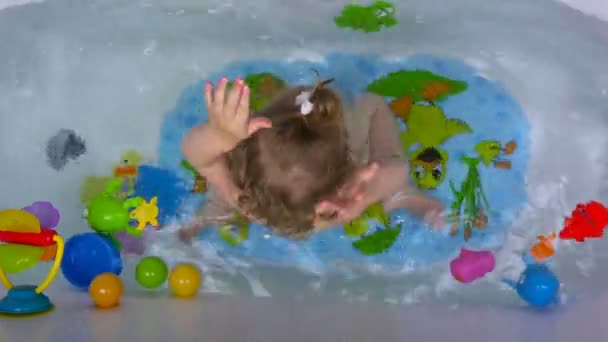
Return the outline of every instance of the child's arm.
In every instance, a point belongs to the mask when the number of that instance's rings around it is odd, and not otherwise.
[[[388,211],[399,208],[404,208],[416,216],[423,217],[435,226],[441,226],[442,222],[439,215],[443,210],[441,203],[435,199],[424,194],[414,185],[409,182],[408,171],[409,167],[407,159],[404,155],[402,146],[400,141],[398,128],[393,114],[382,97],[374,95],[364,95],[361,104],[365,110],[369,110],[373,113],[370,120],[369,137],[370,161],[378,163],[379,167],[375,176],[369,183],[368,187],[370,202],[382,201],[384,208]]]
[[[238,196],[239,190],[232,181],[229,176],[225,159],[225,154],[231,150],[241,141],[259,129],[270,127],[271,123],[263,118],[249,119],[249,88],[238,78],[226,96],[227,78],[221,78],[215,91],[210,83],[205,83],[205,100],[208,111],[209,122],[195,127],[185,138],[182,144],[182,151],[185,157],[198,172],[206,178],[209,183],[216,187],[223,198],[230,204],[234,205]]]
[[[188,133],[182,144],[182,151],[184,156],[193,167],[203,176],[207,179],[208,183],[216,187],[221,197],[231,205],[235,203],[238,195],[238,189],[228,176],[228,172],[224,155],[233,148],[233,142],[223,134],[207,124],[201,124]]]
[[[341,225],[348,222],[357,217],[370,205],[377,202],[381,202],[387,211],[399,208],[403,208],[420,217],[424,217],[436,226],[443,225],[439,215],[428,216],[432,213],[442,212],[442,206],[438,201],[424,194],[408,181],[408,163],[403,153],[397,126],[393,114],[381,96],[367,94],[360,97],[356,103],[357,111],[361,113],[369,113],[369,132],[368,136],[370,164],[357,172],[353,177],[336,196],[319,204],[317,214],[329,212],[338,213],[329,220],[318,220],[315,227],[322,229]]]
[[[233,212],[228,204],[222,200],[214,188],[210,188],[205,201],[201,208],[192,219],[192,220],[179,229],[178,234],[181,241],[188,242],[190,241],[196,236],[205,228],[230,220],[233,216]]]

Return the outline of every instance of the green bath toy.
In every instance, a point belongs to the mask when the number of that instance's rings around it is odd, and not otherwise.
[[[401,70],[385,75],[368,85],[366,91],[394,99],[389,105],[393,112],[406,123],[407,129],[399,134],[405,153],[409,153],[410,167],[410,174],[420,188],[427,189],[433,189],[440,185],[445,179],[447,162],[449,157],[446,151],[439,146],[455,135],[473,132],[466,122],[456,119],[448,119],[441,108],[435,104],[452,95],[460,93],[467,89],[467,83],[460,81],[452,80],[425,70]],[[416,150],[410,152],[411,147],[415,145],[419,146]]]
[[[114,234],[121,231],[125,231],[131,235],[138,236],[143,235],[143,230],[138,230],[137,228],[130,225],[130,209],[135,208],[144,202],[144,199],[140,197],[135,197],[124,200],[119,199],[114,195],[119,192],[122,182],[120,179],[115,179],[108,184],[104,192],[91,200],[87,208],[87,220],[94,231],[102,233]]]
[[[34,266],[40,262],[45,250],[38,246],[34,246],[18,244],[2,244],[0,247],[0,269],[4,270],[6,273],[17,274],[22,272]]]
[[[411,108],[407,121],[407,130],[400,133],[400,138],[405,151],[409,152],[411,145],[418,144],[421,146],[409,155],[410,165],[410,174],[419,186],[424,189],[433,189],[440,185],[444,180],[446,175],[446,167],[449,157],[446,151],[438,146],[455,135],[472,132],[469,126],[463,121],[456,119],[447,119],[441,108],[433,105],[420,105],[414,104]]]
[[[361,237],[360,239],[353,242],[353,247],[360,251],[364,255],[373,255],[382,253],[391,248],[401,231],[401,227],[390,227],[390,215],[384,209],[381,203],[374,203],[367,208],[358,218],[345,225],[344,229],[347,236],[352,237]],[[370,228],[370,220],[374,220],[386,227],[375,232],[365,236]]]
[[[356,30],[363,31],[367,33],[374,32],[378,32],[383,28],[389,28],[397,24],[397,20],[395,17],[395,7],[392,3],[385,1],[376,1],[368,6],[363,6],[354,4],[348,5],[345,7],[340,15],[334,18],[334,21],[337,26],[343,28],[349,28]]]

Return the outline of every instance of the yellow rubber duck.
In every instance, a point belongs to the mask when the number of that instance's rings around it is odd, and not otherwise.
[[[149,202],[145,201],[145,200],[138,206],[130,212],[130,218],[138,221],[138,226],[135,228],[138,230],[142,230],[149,224],[154,227],[158,226],[157,216],[158,218],[159,210],[157,204],[157,197],[153,197]]]

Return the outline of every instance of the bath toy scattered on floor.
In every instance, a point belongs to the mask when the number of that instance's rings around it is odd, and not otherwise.
[[[183,159],[180,163],[180,165],[190,173],[191,173],[195,180],[193,185],[192,192],[197,193],[205,193],[207,190],[207,182],[205,178],[187,161]]]
[[[560,285],[559,281],[553,272],[545,264],[532,264],[527,267],[521,275],[519,280],[516,282],[509,280],[504,280],[505,283],[513,287],[524,301],[530,305],[537,308],[545,308],[553,304],[557,304],[559,300],[558,295]]]
[[[447,151],[438,146],[456,135],[473,132],[465,121],[454,119],[448,119],[436,102],[444,100],[447,96],[456,94],[466,90],[467,86],[465,82],[451,80],[424,70],[401,70],[387,75],[373,82],[367,87],[367,91],[386,97],[396,98],[390,104],[391,109],[406,123],[407,129],[400,133],[400,138],[405,152],[409,154],[410,164],[410,174],[418,186],[424,189],[434,189],[442,183],[446,175],[446,167],[449,157]],[[410,148],[416,144],[421,146],[410,153]]]
[[[395,17],[395,8],[392,3],[385,1],[376,1],[368,6],[353,4],[345,6],[340,15],[334,18],[334,21],[337,26],[343,28],[350,28],[354,30],[359,30],[367,33],[372,32],[377,32],[384,28],[389,28],[397,24],[397,20]]]
[[[95,278],[91,283],[89,287],[89,294],[96,307],[103,309],[109,309],[118,306],[122,295],[124,286],[122,281],[118,276],[113,273],[104,273],[95,277]]]
[[[545,236],[539,236],[536,238],[540,241],[530,249],[530,256],[533,257],[536,262],[543,262],[555,254],[555,250],[553,244],[557,236],[555,233]]]
[[[0,280],[8,290],[7,294],[0,302],[0,314],[25,315],[45,312],[53,308],[51,301],[43,292],[53,281],[61,264],[64,253],[64,243],[62,237],[53,230],[46,228],[41,228],[39,219],[28,211],[15,209],[0,210],[0,242],[4,242],[0,246]],[[53,264],[47,275],[39,285],[13,285],[6,273],[16,274],[34,266],[41,261],[49,261],[54,260]],[[42,211],[33,209],[42,219],[49,220],[48,214],[54,207],[49,203],[37,202],[28,207],[46,208]],[[51,216],[52,221],[46,221],[56,224],[54,216]]]
[[[138,221],[137,230],[142,230],[149,225],[153,227],[158,227],[158,223],[157,219],[159,212],[157,204],[158,198],[154,197],[148,202],[144,200],[136,207],[130,212],[130,218]]]
[[[450,271],[454,278],[460,282],[468,284],[484,276],[488,273],[493,271],[495,266],[495,258],[492,252],[488,251],[475,251],[462,248],[458,257],[450,262]]]
[[[160,258],[151,256],[149,257],[142,258],[136,267],[135,276],[136,280],[141,286],[145,288],[152,289],[156,288],[162,285],[167,279],[168,273],[168,269],[166,263]]]
[[[468,165],[468,171],[466,177],[462,183],[459,190],[455,187],[454,183],[450,180],[450,186],[455,198],[451,210],[452,228],[450,234],[453,236],[457,234],[460,226],[464,224],[464,238],[466,242],[471,236],[473,227],[480,229],[485,228],[489,222],[485,212],[491,210],[483,189],[478,169],[480,159],[463,156],[461,160]]]
[[[138,175],[135,186],[135,196],[140,197],[146,200],[150,200],[154,197],[158,197],[157,204],[159,211],[157,220],[160,226],[167,224],[169,220],[176,218],[178,210],[183,200],[190,195],[191,190],[184,181],[177,176],[173,171],[149,165],[141,165],[138,171]]]
[[[565,218],[563,228],[559,234],[560,239],[569,240],[574,240],[578,242],[582,242],[586,239],[593,238],[600,238],[604,235],[604,231],[608,226],[608,209],[602,204],[596,201],[591,201],[585,204],[578,204],[570,217]]]
[[[488,140],[480,142],[476,145],[475,150],[481,160],[485,166],[489,166],[491,164],[498,168],[509,169],[511,168],[511,161],[501,158],[501,154],[504,156],[508,156],[514,153],[517,147],[517,143],[513,140],[510,141],[503,146],[498,141],[492,140]]]
[[[87,289],[95,277],[104,273],[112,273],[119,275],[122,271],[122,262],[119,250],[115,243],[109,236],[93,232],[89,232],[72,236],[66,243],[65,248],[65,256],[61,265],[61,269],[65,279],[77,288]]]
[[[129,210],[137,207],[143,203],[144,199],[140,197],[133,197],[125,200],[121,200],[113,196],[116,192],[120,191],[121,180],[114,180],[107,186],[105,192],[92,199],[88,205],[87,210],[86,218],[92,229],[98,232],[111,234],[121,231],[125,231],[130,234],[137,236],[141,235],[143,231],[132,226],[130,223],[131,216]]]
[[[197,267],[191,264],[183,263],[175,266],[171,271],[169,278],[169,287],[174,296],[181,298],[190,298],[196,296],[200,287],[202,278],[200,271]]]
[[[75,160],[86,152],[86,148],[85,141],[72,130],[66,129],[61,129],[52,137],[51,137],[47,143],[46,152],[49,165],[54,169],[59,171],[65,166],[70,159]]]

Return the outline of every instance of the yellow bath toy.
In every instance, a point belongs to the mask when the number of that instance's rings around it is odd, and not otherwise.
[[[154,227],[158,226],[157,217],[158,219],[159,210],[157,204],[157,197],[154,197],[148,202],[144,200],[141,204],[130,212],[130,218],[138,221],[138,225],[135,229],[142,230],[149,224]]]
[[[11,231],[25,233],[40,233],[40,224],[38,218],[32,214],[26,211],[18,209],[7,209],[0,211],[0,231]]]

